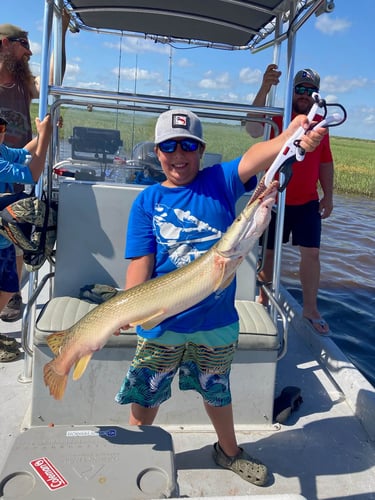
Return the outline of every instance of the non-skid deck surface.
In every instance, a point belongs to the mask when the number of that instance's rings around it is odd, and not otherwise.
[[[278,368],[276,394],[280,393],[283,387],[291,385],[301,387],[303,402],[298,411],[293,414],[279,430],[255,430],[248,432],[241,426],[237,433],[239,443],[249,452],[267,464],[271,473],[270,484],[263,489],[247,483],[229,471],[219,469],[214,463],[211,456],[215,435],[206,420],[199,429],[180,429],[164,427],[172,435],[175,452],[175,461],[180,497],[222,497],[287,494],[301,495],[308,499],[339,499],[368,500],[375,499],[375,453],[374,444],[369,442],[367,435],[344,399],[339,389],[316,362],[300,337],[291,329],[289,336],[288,354],[279,362]],[[2,410],[0,414],[0,467],[2,467],[8,451],[19,432],[30,401],[31,385],[17,383],[17,377],[22,371],[23,363],[21,359],[13,363],[0,364],[0,383],[2,398]],[[19,339],[20,322],[7,324],[1,321],[1,332],[10,332]],[[187,406],[192,395],[187,392],[185,400]]]

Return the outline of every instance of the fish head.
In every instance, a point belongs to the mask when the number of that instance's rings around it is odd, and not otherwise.
[[[271,219],[272,208],[275,203],[279,184],[278,181],[274,181],[266,188],[263,178],[256,191],[245,207],[235,220],[217,245],[217,250],[222,256],[235,259],[245,256],[253,247],[257,242],[269,224]]]

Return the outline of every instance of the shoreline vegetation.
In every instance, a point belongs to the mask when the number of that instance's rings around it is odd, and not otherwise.
[[[334,136],[332,133],[330,138],[335,168],[334,192],[340,194],[357,195],[375,199],[375,141],[369,140]],[[89,111],[78,107],[71,108],[62,108],[63,126],[59,133],[60,140],[67,140],[71,137],[74,126],[79,126],[109,129],[119,129],[128,155],[134,145],[142,141],[153,141],[154,128],[156,117],[148,114],[138,114],[128,111],[122,111],[116,112],[99,110]],[[206,151],[220,153],[224,161],[238,156],[249,147],[254,140],[247,135],[243,127],[236,122],[215,122],[211,120],[204,123],[205,137],[207,144]],[[33,122],[38,110],[38,105],[34,102],[31,109]]]

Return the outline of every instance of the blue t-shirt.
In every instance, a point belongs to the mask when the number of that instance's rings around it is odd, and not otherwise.
[[[31,172],[28,166],[24,164],[28,155],[31,155],[26,149],[10,148],[1,143],[0,148],[0,193],[5,193],[10,185],[14,183],[30,184],[34,184]],[[6,248],[12,244],[8,239],[0,235],[0,248]]]
[[[126,243],[125,258],[133,258],[143,256],[151,253],[155,254],[155,264],[152,277],[160,276],[188,264],[211,248],[221,237],[234,220],[236,202],[246,189],[253,189],[256,184],[256,178],[252,177],[245,188],[238,175],[240,158],[200,170],[193,182],[185,186],[170,188],[157,184],[148,187],[138,195],[130,211]],[[187,310],[164,321],[152,329],[147,331],[137,326],[137,333],[146,338],[155,338],[167,330],[185,333],[190,333],[200,330],[209,330],[228,325],[238,320],[238,315],[234,306],[235,286],[235,279],[226,289],[217,291],[198,304]]]

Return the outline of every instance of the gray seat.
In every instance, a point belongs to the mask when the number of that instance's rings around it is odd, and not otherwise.
[[[75,382],[69,381],[64,398],[64,406],[52,399],[43,383],[43,367],[53,356],[46,344],[45,337],[52,332],[66,330],[96,305],[78,298],[80,289],[83,285],[98,283],[122,287],[124,282],[127,264],[123,256],[127,221],[130,208],[141,188],[130,185],[96,184],[83,182],[64,182],[60,186],[56,265],[53,297],[45,306],[38,317],[34,334],[34,344],[33,391],[31,413],[31,425],[40,425],[44,422],[53,422],[57,424],[90,424],[105,423],[120,424],[126,421],[128,408],[114,403],[114,397],[132,360],[137,339],[135,332],[131,330],[120,336],[113,336],[102,350],[94,354],[83,377]],[[236,422],[259,426],[272,424],[273,395],[279,340],[277,329],[265,309],[254,301],[256,252],[252,252],[243,262],[238,273],[236,306],[240,317],[240,339],[232,370],[240,373],[243,383],[232,388],[233,400],[247,398],[252,402],[245,410],[243,415],[236,415]],[[174,388],[174,397],[163,406],[158,415],[159,424],[201,424],[207,421],[199,396],[191,393],[192,402],[187,405],[183,393]],[[239,211],[246,199],[239,202]]]

